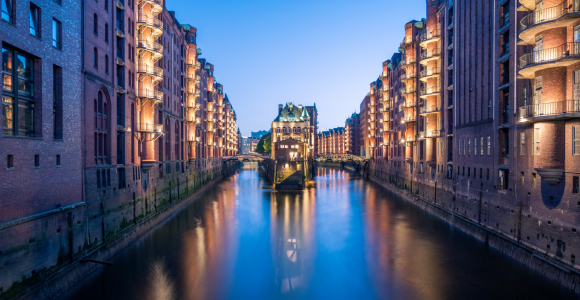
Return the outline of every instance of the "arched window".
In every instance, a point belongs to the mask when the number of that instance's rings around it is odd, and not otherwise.
[[[109,4],[108,6],[108,0],[104,0],[104,4],[105,10],[106,11],[108,12],[108,8]]]
[[[300,127],[298,127],[297,130],[298,133],[302,133],[300,132],[302,131]]]
[[[280,128],[276,128],[276,133],[280,133]]]
[[[109,72],[109,62],[108,55],[106,55],[105,58],[105,73],[108,74]]]
[[[100,90],[98,93],[97,111],[100,114],[104,113],[102,111],[103,100],[102,97],[102,93]]]
[[[94,49],[94,68],[98,69],[98,51],[96,47]]]
[[[282,133],[286,133],[286,127],[283,127],[282,129]]]
[[[94,14],[94,21],[93,28],[94,34],[98,36],[98,18],[97,14]]]
[[[107,42],[108,44],[109,40],[108,23],[106,23],[105,26],[105,42]]]

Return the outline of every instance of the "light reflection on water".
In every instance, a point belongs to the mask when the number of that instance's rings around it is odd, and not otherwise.
[[[267,184],[252,167],[225,180],[151,234],[124,250],[112,260],[115,264],[94,275],[62,298],[75,299],[327,299],[497,299],[515,298],[536,299],[572,297],[571,293],[559,288],[528,269],[441,221],[390,194],[376,185],[337,169],[320,168],[315,179],[317,187],[302,191],[276,191],[265,188]]]

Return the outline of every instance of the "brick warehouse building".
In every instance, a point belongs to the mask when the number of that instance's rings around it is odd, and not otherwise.
[[[7,271],[0,279],[0,293],[7,291],[14,282],[43,276],[72,260],[77,259],[109,240],[115,239],[124,228],[156,212],[180,195],[184,188],[188,190],[216,176],[221,168],[221,157],[236,155],[241,144],[235,111],[221,84],[215,81],[214,66],[198,56],[203,52],[196,45],[197,29],[178,21],[162,0],[89,1],[85,2],[44,0],[33,2],[14,0],[3,8],[0,29],[3,75],[0,157],[5,159],[6,168],[0,169],[2,200],[0,204],[0,266]]]
[[[346,136],[344,127],[338,127],[319,133],[317,138],[318,140],[319,150],[318,155],[335,154],[339,154],[346,153],[345,147],[346,143]]]
[[[370,92],[361,103],[361,155],[371,157],[370,175],[377,180],[394,184],[424,198],[438,211],[457,216],[515,242],[526,254],[518,258],[533,267],[540,265],[531,256],[555,261],[570,270],[579,264],[575,259],[580,252],[580,241],[577,233],[578,225],[580,161],[580,50],[580,18],[578,1],[545,1],[528,0],[476,1],[464,0],[454,1],[430,0],[426,2],[427,18],[418,21],[414,20],[404,25],[403,39],[398,52],[383,63],[381,76],[371,84]],[[551,278],[570,274],[555,268]]]

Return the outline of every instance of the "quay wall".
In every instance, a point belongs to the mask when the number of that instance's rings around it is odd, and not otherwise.
[[[127,178],[133,176],[134,180],[127,182],[125,189],[110,188],[120,186],[115,172],[104,181],[112,181],[106,187],[86,184],[87,201],[60,208],[34,216],[0,224],[0,264],[3,274],[0,278],[2,289],[0,299],[49,299],[54,298],[92,272],[96,271],[102,265],[90,262],[82,262],[88,259],[92,260],[105,261],[122,249],[166,220],[191,202],[200,194],[224,177],[233,174],[239,166],[239,162],[233,161],[223,162],[221,158],[184,162],[158,163],[147,173],[141,173],[137,168],[134,174],[128,174]],[[91,181],[91,174],[85,174],[85,181]]]
[[[562,222],[557,215],[563,212],[554,208],[546,209],[542,202],[534,201],[528,195],[522,200],[509,195],[509,191],[504,193],[482,184],[478,187],[476,181],[469,178],[456,178],[452,180],[441,179],[435,174],[421,174],[409,172],[394,167],[384,161],[371,159],[363,172],[367,178],[386,188],[389,192],[400,196],[411,203],[440,218],[515,259],[552,280],[580,294],[580,269],[575,258],[580,249],[580,245],[575,224]]]

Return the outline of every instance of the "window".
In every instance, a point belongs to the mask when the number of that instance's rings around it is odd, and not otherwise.
[[[520,155],[524,155],[525,153],[525,132],[520,132]]]
[[[578,176],[573,176],[572,193],[579,193],[580,185],[580,181]]]
[[[539,156],[540,154],[540,128],[534,128],[534,155]]]
[[[7,168],[8,170],[12,170],[14,167],[13,159],[13,155],[7,155]]]
[[[474,155],[477,155],[477,138],[474,138]]]
[[[14,102],[13,98],[5,96],[3,96],[2,99],[2,103],[3,109],[2,107],[3,125],[3,133],[6,134],[13,134],[14,126]]]
[[[471,155],[471,140],[468,140],[468,154]]]
[[[1,0],[0,1],[2,1],[2,11],[1,16],[2,20],[6,21],[10,23],[13,23],[13,0]]]
[[[109,5],[108,4],[108,0],[104,0],[104,5],[105,11],[109,12],[108,11]]]
[[[108,43],[109,43],[109,36],[108,23],[106,23],[105,26],[105,42]]]
[[[2,47],[2,65],[3,87],[4,92],[2,98],[3,132],[5,134],[29,136],[34,136],[34,98],[33,87],[34,89],[33,59],[25,55],[21,54],[16,50]],[[16,132],[16,126],[18,126],[18,132]],[[13,65],[17,66],[15,69]],[[17,80],[12,79],[17,78]]]
[[[34,156],[34,164],[35,168],[39,168],[40,166],[40,159],[38,154]]]
[[[94,68],[97,69],[98,69],[98,51],[96,47],[94,49]]]
[[[109,59],[107,54],[105,57],[105,73],[108,74],[109,74]]]
[[[39,8],[35,5],[31,3],[30,6],[29,24],[30,26],[30,34],[36,37],[40,38],[40,8]]]
[[[491,151],[491,138],[489,135],[487,138],[487,155],[490,155]]]
[[[94,34],[98,36],[98,18],[97,14],[94,14],[93,26],[93,30]]]
[[[490,175],[489,177],[490,173],[490,169],[487,169],[486,179],[489,180],[489,179]]]
[[[484,155],[484,137],[481,137],[480,146],[481,147],[480,154],[483,155]]]
[[[52,46],[58,49],[62,49],[61,40],[61,22],[55,19],[53,19],[52,22]]]
[[[536,173],[532,173],[532,187],[535,187],[536,185]]]
[[[572,129],[572,154],[575,155],[580,155],[580,126],[573,126]]]
[[[57,66],[53,66],[53,135],[54,139],[63,139],[63,122],[62,118],[63,100],[63,95],[62,72],[62,68]]]
[[[520,177],[520,185],[523,186],[525,182],[525,179],[524,172],[521,172]]]
[[[61,157],[60,155],[56,155],[56,165],[57,167],[61,167]]]

